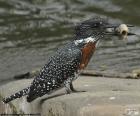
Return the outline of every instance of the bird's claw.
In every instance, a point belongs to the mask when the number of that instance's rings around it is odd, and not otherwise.
[[[71,92],[75,93],[82,92],[87,92],[83,90],[74,90]]]

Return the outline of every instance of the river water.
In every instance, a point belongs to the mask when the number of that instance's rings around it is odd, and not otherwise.
[[[140,1],[132,0],[128,0],[124,1],[120,0],[0,0],[0,82],[5,80],[9,80],[15,75],[24,73],[41,67],[47,62],[48,58],[56,49],[64,44],[68,43],[68,41],[72,39],[73,35],[73,28],[75,24],[86,19],[97,16],[108,17],[112,22],[117,23],[127,23],[135,25],[135,27],[133,30],[138,36],[129,37],[127,43],[118,41],[114,39],[108,39],[104,41],[100,42],[95,54],[92,58],[87,68],[90,69],[106,71],[131,72],[132,70],[140,68],[140,39],[139,35],[140,29]]]

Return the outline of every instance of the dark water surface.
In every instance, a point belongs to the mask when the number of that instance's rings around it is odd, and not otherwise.
[[[73,34],[73,27],[76,23],[81,21],[98,15],[102,16],[106,16],[110,18],[112,22],[123,23],[127,23],[136,25],[134,32],[138,35],[128,39],[127,45],[123,44],[117,44],[113,40],[109,39],[101,42],[97,50],[88,67],[88,68],[92,69],[110,71],[126,72],[130,72],[135,69],[140,68],[140,39],[139,35],[140,29],[140,1],[136,0],[128,0],[124,1],[120,0],[0,0],[0,81],[12,78],[15,75],[27,72],[34,69],[41,67],[47,62],[48,56],[52,54],[58,47],[68,42],[72,38]]]

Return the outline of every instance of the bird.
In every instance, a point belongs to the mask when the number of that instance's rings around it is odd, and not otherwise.
[[[40,71],[40,73],[36,76],[28,87],[15,93],[10,96],[4,98],[2,102],[7,103],[17,98],[19,98],[23,96],[27,96],[27,102],[31,102],[40,97],[51,94],[53,92],[58,90],[63,87],[66,88],[66,93],[69,94],[72,92],[77,92],[77,91],[73,86],[73,81],[77,79],[81,71],[85,69],[89,62],[92,56],[96,49],[98,41],[101,40],[106,38],[111,35],[112,36],[118,36],[122,34],[122,36],[126,37],[126,33],[128,35],[133,35],[132,33],[128,32],[128,31],[127,27],[131,27],[130,25],[120,26],[120,24],[112,24],[105,18],[98,17],[94,17],[80,23],[75,26],[75,32],[73,38],[75,38],[62,47],[58,48],[58,50],[50,57],[48,61],[45,65]],[[125,31],[120,31],[120,27],[125,27]]]

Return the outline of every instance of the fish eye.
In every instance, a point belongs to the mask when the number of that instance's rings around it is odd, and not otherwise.
[[[127,33],[127,31],[123,30],[121,34],[124,35],[128,34]]]

